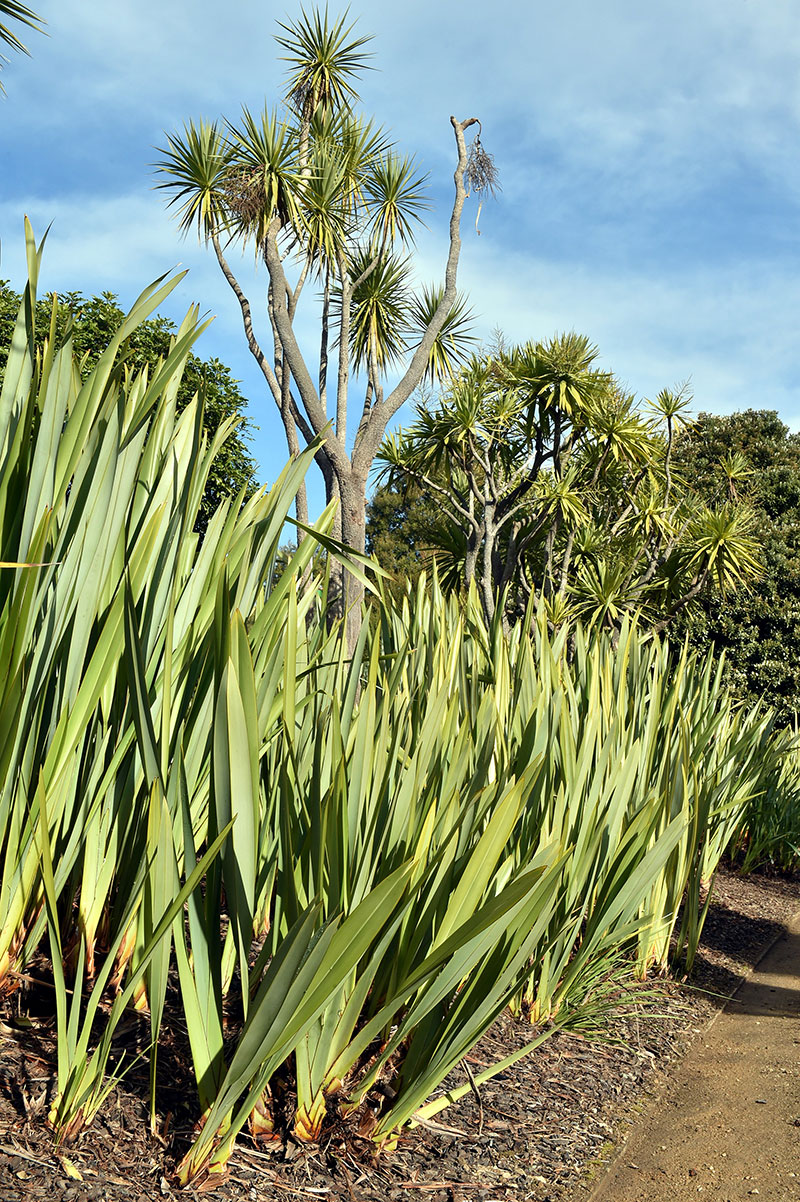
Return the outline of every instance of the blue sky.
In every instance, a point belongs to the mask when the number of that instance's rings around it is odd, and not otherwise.
[[[402,7],[356,0],[350,11],[360,30],[375,34],[373,66],[362,82],[363,103],[429,171],[434,206],[418,244],[420,279],[435,280],[443,271],[454,159],[449,116],[477,116],[501,177],[503,194],[484,208],[477,237],[473,210],[466,215],[459,283],[470,295],[481,337],[498,327],[514,342],[575,328],[599,345],[602,362],[640,396],[690,379],[697,409],[775,408],[792,428],[800,428],[800,380],[797,317],[800,307],[800,7],[792,0],[675,0],[643,6],[639,0],[534,0],[408,0]],[[272,38],[278,20],[292,20],[299,7],[230,0],[225,9],[206,0],[38,0],[50,36],[25,35],[33,57],[14,56],[2,74],[8,96],[0,102],[0,276],[19,286],[23,278],[22,216],[29,214],[38,233],[52,221],[42,283],[44,290],[114,291],[127,305],[150,280],[179,265],[190,269],[166,311],[177,320],[194,300],[217,318],[197,349],[228,362],[249,400],[262,479],[274,478],[285,457],[282,431],[243,340],[238,307],[208,252],[191,239],[181,241],[153,184],[156,147],[187,118],[237,117],[243,103],[257,110],[280,96],[283,72]],[[249,285],[263,293],[263,279],[233,255]]]

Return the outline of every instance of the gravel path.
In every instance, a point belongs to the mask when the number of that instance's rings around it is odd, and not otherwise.
[[[779,938],[725,1009],[713,1021],[638,1122],[613,1164],[590,1197],[590,1202],[686,1202],[704,1197],[722,1202],[744,1202],[756,1197],[773,1202],[793,1202],[800,1197],[800,913],[791,920],[786,934]]]

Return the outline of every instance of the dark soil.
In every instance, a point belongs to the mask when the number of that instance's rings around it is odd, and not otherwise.
[[[608,1154],[631,1111],[707,1023],[800,906],[800,880],[754,876],[743,879],[724,869],[718,876],[695,971],[688,985],[670,979],[626,995],[626,1012],[611,1019],[600,1043],[577,1035],[557,1034],[520,1062],[436,1116],[434,1122],[403,1134],[396,1151],[375,1158],[372,1145],[333,1120],[320,1144],[312,1148],[279,1144],[255,1147],[242,1137],[224,1182],[204,1191],[204,1197],[219,1202],[257,1202],[301,1198],[348,1202],[554,1202],[581,1188],[593,1166]],[[172,1195],[171,1174],[191,1132],[193,1091],[185,1072],[180,1046],[165,1049],[160,1062],[174,1083],[159,1099],[161,1137],[150,1136],[146,1094],[147,1067],[139,1065],[107,1102],[93,1125],[68,1149],[57,1155],[44,1122],[55,1054],[52,1018],[33,1015],[31,1028],[18,1002],[0,1017],[0,1202],[147,1202]],[[530,1025],[504,1016],[467,1058],[475,1075],[533,1038]],[[468,1081],[463,1068],[446,1083],[448,1089]],[[129,1043],[136,1037],[138,1019],[132,1019],[125,1034]],[[195,1197],[198,1191],[188,1188],[180,1196]]]

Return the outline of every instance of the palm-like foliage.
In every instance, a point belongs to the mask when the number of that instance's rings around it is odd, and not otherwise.
[[[604,462],[622,463],[634,470],[658,463],[663,457],[663,441],[660,436],[635,408],[634,398],[617,390],[605,389],[601,393],[596,404],[592,406],[591,423],[593,438],[590,450],[597,459],[602,456]]]
[[[338,195],[331,197],[332,213],[334,204],[338,209],[332,219],[346,227],[348,239],[359,239],[365,223],[368,204],[366,189],[368,172],[386,155],[391,153],[391,143],[385,131],[373,121],[347,110],[335,110],[329,113],[316,112],[310,125],[310,148],[304,163],[303,177],[307,186],[320,171],[325,172],[333,163],[340,178]]]
[[[632,587],[628,564],[618,558],[613,560],[602,557],[598,557],[590,561],[586,559],[578,566],[570,591],[571,604],[566,611],[570,616],[577,615],[590,627],[597,626],[608,629],[616,628],[627,613],[637,610],[641,613],[647,613],[647,607],[639,592]]]
[[[285,36],[276,37],[276,43],[287,52],[283,59],[289,66],[287,97],[300,115],[307,119],[319,110],[324,113],[337,108],[349,108],[358,97],[353,81],[368,65],[370,54],[363,49],[372,39],[368,36],[351,37],[355,25],[346,25],[347,15],[330,22],[326,5],[324,13],[314,9],[310,14],[304,12],[295,23],[278,23]]]
[[[170,205],[176,208],[184,232],[195,223],[211,242],[221,268],[240,305],[247,340],[279,410],[292,455],[316,435],[325,439],[316,459],[323,467],[328,498],[341,497],[342,535],[348,544],[363,550],[366,480],[389,421],[423,380],[437,379],[463,361],[470,339],[467,309],[456,288],[460,217],[467,195],[464,180],[468,158],[464,133],[476,120],[452,121],[458,157],[448,259],[443,285],[413,297],[410,253],[416,229],[429,206],[425,178],[410,155],[399,152],[381,128],[355,111],[357,77],[367,65],[369,38],[355,34],[347,20],[313,8],[293,23],[280,23],[277,41],[290,68],[283,117],[268,109],[258,120],[245,110],[241,121],[211,127],[187,125],[184,135],[171,135],[158,165]],[[228,238],[250,246],[269,272],[264,328],[273,353],[264,351],[253,306],[226,258],[223,244]],[[311,366],[294,332],[298,309],[309,281],[318,288],[321,314],[318,363]],[[360,620],[360,584],[342,577],[337,595],[352,593],[348,608],[353,636]],[[354,372],[366,374],[367,384],[357,416],[349,406],[350,379]],[[399,369],[400,381],[383,396],[389,370]]]
[[[687,553],[690,567],[695,573],[710,576],[723,597],[745,584],[759,580],[762,571],[760,562],[754,548],[754,516],[748,508],[728,502],[716,511],[704,506],[695,516],[688,530],[688,544]]]
[[[197,124],[190,120],[184,127],[183,135],[169,135],[157,167],[170,178],[156,186],[169,192],[168,208],[176,208],[180,231],[184,234],[196,227],[199,237],[206,240],[213,234],[226,230],[230,220],[227,190],[232,173],[232,148],[217,124],[203,121]]]
[[[383,444],[381,459],[389,482],[409,480],[442,500],[442,542],[458,527],[468,554],[459,557],[467,582],[476,577],[489,619],[502,596],[509,614],[520,614],[531,594],[542,594],[553,621],[578,616],[590,624],[617,626],[625,613],[639,612],[658,625],[667,623],[706,588],[722,593],[758,580],[759,558],[751,520],[743,507],[733,502],[712,511],[693,502],[691,483],[682,479],[672,463],[673,437],[689,403],[685,390],[661,393],[647,415],[608,373],[595,368],[597,349],[574,332],[479,358],[453,373],[440,400],[419,403],[415,423]],[[744,469],[735,462],[728,465],[729,493]]]
[[[555,336],[546,343],[527,344],[513,352],[509,366],[517,386],[542,402],[545,409],[551,409],[579,422],[595,404],[602,408],[612,381],[610,373],[597,370],[593,366],[599,350],[586,337],[573,331]]]
[[[407,260],[397,254],[383,252],[374,253],[367,247],[354,258],[350,271],[353,285],[350,302],[350,348],[353,367],[368,371],[373,363],[381,372],[400,361],[407,347],[405,336],[409,320],[410,296]]]
[[[414,222],[421,222],[423,213],[431,207],[423,189],[428,176],[418,174],[413,160],[390,151],[385,156],[375,158],[366,174],[364,191],[372,212],[372,245],[379,247],[390,245],[397,241],[404,245],[414,244]]]
[[[718,465],[719,472],[724,480],[727,499],[733,502],[739,499],[740,492],[746,490],[748,483],[755,474],[754,470],[743,453],[738,451],[723,456]]]
[[[459,293],[454,304],[447,314],[431,349],[423,380],[423,384],[436,384],[456,375],[466,363],[476,340],[472,332],[474,315],[465,295]],[[443,291],[441,287],[426,285],[414,297],[411,303],[409,317],[412,333],[421,338],[436,312],[442,299]]]
[[[11,26],[5,24],[7,18],[24,26],[42,33],[45,22],[28,6],[16,0],[0,0],[0,44],[20,53],[29,54],[28,49]],[[4,55],[0,54],[0,67],[8,60]],[[0,93],[4,93],[4,87],[0,81]]]
[[[240,127],[227,122],[227,135],[229,160],[223,183],[226,194],[226,207],[236,222],[236,231],[239,236],[252,239],[258,248],[263,246],[270,223],[275,218],[283,225],[297,225],[300,219],[297,192],[300,182],[296,164],[296,148],[294,133],[286,123],[279,121],[276,114],[265,109],[257,119],[246,107],[243,111]]]

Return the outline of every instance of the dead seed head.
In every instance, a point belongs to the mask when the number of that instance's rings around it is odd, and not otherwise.
[[[500,189],[499,174],[495,166],[493,156],[486,152],[481,143],[480,133],[477,133],[469,149],[465,174],[465,181],[469,190],[481,196],[490,195],[494,197]]]
[[[259,170],[231,172],[225,183],[225,194],[228,207],[239,219],[243,224],[248,225],[255,223],[264,206],[264,191],[262,174]]]

